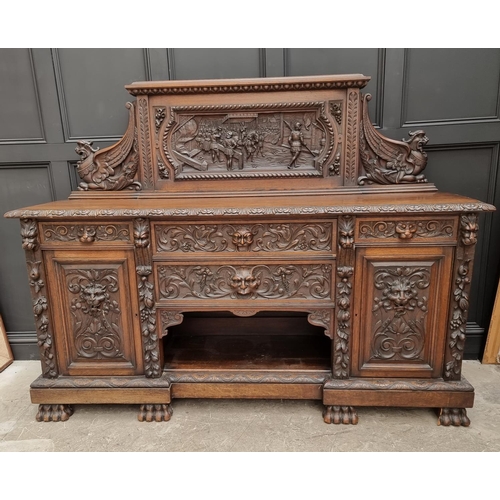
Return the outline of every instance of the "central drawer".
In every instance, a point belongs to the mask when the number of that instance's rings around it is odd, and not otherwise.
[[[319,220],[303,222],[284,222],[278,221],[253,223],[246,221],[211,223],[170,223],[156,222],[152,224],[153,232],[153,251],[155,255],[175,255],[175,258],[179,257],[205,253],[210,255],[233,253],[243,253],[248,255],[293,254],[294,256],[305,255],[326,256],[330,257],[336,252],[336,220]]]
[[[285,307],[291,303],[318,302],[324,305],[332,304],[332,290],[334,286],[333,261],[311,262],[249,263],[242,259],[226,263],[203,263],[197,262],[175,263],[155,262],[154,267],[156,290],[157,297],[160,304],[170,304],[172,300],[204,303],[211,301],[227,301],[239,307],[244,307],[251,302],[269,301]]]

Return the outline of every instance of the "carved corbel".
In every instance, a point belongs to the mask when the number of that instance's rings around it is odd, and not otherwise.
[[[428,143],[428,138],[422,130],[409,133],[410,139],[398,141],[387,138],[378,132],[372,124],[368,112],[368,101],[372,99],[370,94],[365,94],[363,100],[362,118],[360,126],[360,142],[359,140],[361,162],[366,173],[358,178],[358,184],[381,184],[385,185],[407,183],[424,183],[428,181],[422,172],[425,168],[427,163],[427,155],[422,148]]]
[[[137,150],[137,137],[135,121],[134,105],[130,102],[125,105],[129,110],[129,122],[128,127],[123,137],[116,144],[101,150],[92,148],[92,142],[84,141],[77,141],[76,153],[82,158],[77,162],[78,166],[77,171],[82,180],[77,188],[84,191],[93,190],[117,190],[130,189],[141,190],[141,184],[135,178],[139,164],[139,156]]]

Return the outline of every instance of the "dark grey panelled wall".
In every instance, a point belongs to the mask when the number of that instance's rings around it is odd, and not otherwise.
[[[128,114],[124,105],[132,97],[122,88],[125,84],[140,80],[254,77],[347,73],[363,73],[373,77],[366,90],[373,95],[370,112],[374,122],[387,136],[398,139],[407,136],[408,131],[423,127],[429,136],[427,177],[441,189],[475,197],[500,207],[500,186],[498,182],[500,131],[499,102],[500,70],[500,49],[245,49],[0,49],[0,212],[28,205],[66,198],[77,183],[75,141],[82,138],[91,140],[101,148],[111,144],[125,132]],[[38,357],[29,292],[18,222],[1,218],[0,223],[0,309],[16,359],[26,359]],[[500,213],[483,217],[472,291],[466,353],[468,358],[479,358],[482,354],[499,274],[500,254]]]

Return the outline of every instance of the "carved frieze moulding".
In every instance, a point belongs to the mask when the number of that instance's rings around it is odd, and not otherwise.
[[[222,179],[256,177],[294,177],[323,176],[322,166],[331,155],[335,142],[335,133],[331,120],[326,113],[324,101],[310,102],[241,105],[175,106],[171,108],[171,118],[163,130],[163,152],[167,161],[174,168],[175,178],[187,180],[198,179]]]
[[[301,265],[277,264],[248,266],[216,265],[161,265],[157,268],[160,295],[162,299],[211,299],[218,298],[241,299],[281,299],[285,298],[326,299],[330,298],[331,264],[307,264]]]
[[[358,233],[359,239],[386,239],[395,238],[405,240],[423,238],[454,238],[454,223],[453,219],[439,220],[430,220],[416,220],[384,221],[364,221],[360,223]]]
[[[158,223],[155,227],[157,252],[179,252],[183,253],[202,252],[240,252],[244,251],[255,252],[304,251],[331,251],[332,239],[332,223],[309,223],[305,224],[293,223],[263,223],[261,224],[207,224],[185,225],[164,225]]]
[[[426,320],[428,308],[428,293],[424,291],[429,288],[431,275],[430,268],[406,266],[389,266],[374,272],[374,286],[377,291],[373,297],[373,313],[375,320],[375,328],[372,334],[371,359],[390,361],[421,360],[421,355],[424,348]]]
[[[360,146],[360,159],[366,174],[358,177],[358,184],[362,185],[366,183],[385,184],[416,183],[428,182],[422,172],[425,168],[427,163],[427,155],[422,148],[428,143],[428,138],[422,130],[409,133],[409,140],[398,141],[387,138],[378,132],[372,124],[368,112],[368,101],[372,99],[370,94],[365,94],[363,100],[362,120],[359,134]]]
[[[82,269],[66,271],[66,287],[70,294],[70,309],[72,320],[72,327],[76,352],[79,357],[87,359],[124,359],[123,350],[123,343],[121,323],[121,310],[118,303],[119,299],[119,289],[118,276],[116,270],[110,269]]]
[[[137,149],[137,133],[135,125],[134,106],[131,102],[126,104],[129,111],[129,122],[127,130],[122,138],[114,145],[102,150],[92,148],[92,142],[84,141],[77,141],[76,153],[80,155],[77,171],[82,180],[77,188],[84,191],[93,190],[115,190],[132,189],[139,190],[143,188],[135,178],[139,164],[139,155]]]
[[[42,223],[42,232],[44,241],[48,242],[61,241],[59,242],[79,241],[83,243],[91,243],[95,241],[117,241],[130,242],[130,233],[128,224],[82,224],[78,225],[68,224],[52,224]]]

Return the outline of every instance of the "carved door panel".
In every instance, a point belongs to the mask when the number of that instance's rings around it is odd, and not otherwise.
[[[138,312],[133,252],[124,250],[106,251],[62,251],[45,251],[45,258],[49,280],[50,302],[53,308],[55,341],[60,367],[60,373],[70,375],[132,375],[142,372],[141,341]]]
[[[453,247],[419,248],[364,248],[357,251],[356,269],[355,326],[353,336],[351,373],[355,376],[393,377],[440,377],[442,372],[448,308]]]

